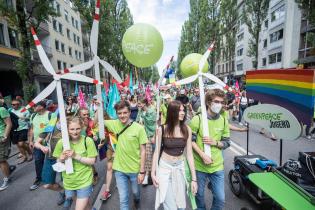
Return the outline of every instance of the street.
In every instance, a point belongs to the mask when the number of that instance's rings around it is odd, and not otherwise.
[[[56,202],[58,197],[57,193],[41,188],[34,191],[29,191],[29,187],[32,183],[35,177],[34,162],[18,165],[12,177],[11,185],[4,191],[0,192],[0,202],[1,210],[48,210],[63,209],[57,206]],[[261,208],[253,202],[248,196],[244,196],[241,198],[234,196],[229,187],[228,180],[228,171],[233,168],[233,159],[235,155],[241,155],[246,153],[246,132],[241,133],[231,131],[231,138],[233,142],[231,147],[224,152],[225,164],[225,183],[226,201],[225,210],[239,210],[243,207],[246,207],[251,210],[257,210]],[[277,163],[279,160],[279,141],[273,141],[260,134],[258,128],[250,127],[249,138],[249,151],[254,154],[259,154],[276,161]],[[113,181],[112,188],[112,196],[108,201],[101,203],[97,198],[104,181],[105,173],[105,161],[96,163],[96,167],[99,173],[100,180],[94,189],[92,200],[95,207],[101,207],[98,209],[107,210],[119,210],[119,201],[118,192]],[[315,141],[309,141],[302,137],[297,140],[291,142],[283,141],[283,162],[290,158],[297,159],[299,151],[311,151],[315,146]],[[141,188],[141,209],[146,210],[154,209],[155,191],[153,186],[149,186]],[[209,209],[212,201],[211,191],[205,189],[206,195],[207,210]],[[10,164],[14,164],[17,160],[17,156],[14,156],[9,159]],[[16,149],[14,146],[11,155],[16,154]],[[187,210],[191,209],[189,202],[187,201]]]

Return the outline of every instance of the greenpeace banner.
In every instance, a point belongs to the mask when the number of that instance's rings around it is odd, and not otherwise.
[[[244,116],[245,121],[251,124],[257,125],[266,129],[271,132],[277,137],[284,140],[294,140],[298,138],[301,134],[301,126],[299,122],[295,116],[291,112],[284,108],[277,105],[267,104],[260,104],[258,105],[252,106],[245,109]]]

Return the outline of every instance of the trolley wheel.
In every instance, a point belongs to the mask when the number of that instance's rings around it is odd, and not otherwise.
[[[235,196],[240,197],[241,197],[245,190],[244,187],[245,187],[243,183],[242,179],[240,175],[237,171],[233,170],[230,170],[229,175],[229,181],[231,190]]]

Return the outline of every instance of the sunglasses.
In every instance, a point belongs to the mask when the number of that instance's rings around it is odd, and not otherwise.
[[[18,106],[20,104],[10,104],[13,106]]]

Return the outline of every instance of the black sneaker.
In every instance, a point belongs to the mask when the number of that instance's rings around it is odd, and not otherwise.
[[[65,192],[59,192],[58,194],[58,198],[57,205],[62,205],[65,201]]]
[[[134,209],[136,210],[140,210],[140,200],[134,200]]]
[[[33,191],[31,190],[35,190],[40,186],[41,182],[40,180],[36,179],[32,186],[30,186],[30,190]]]
[[[16,167],[15,165],[10,165],[9,167],[10,175],[15,171]]]

